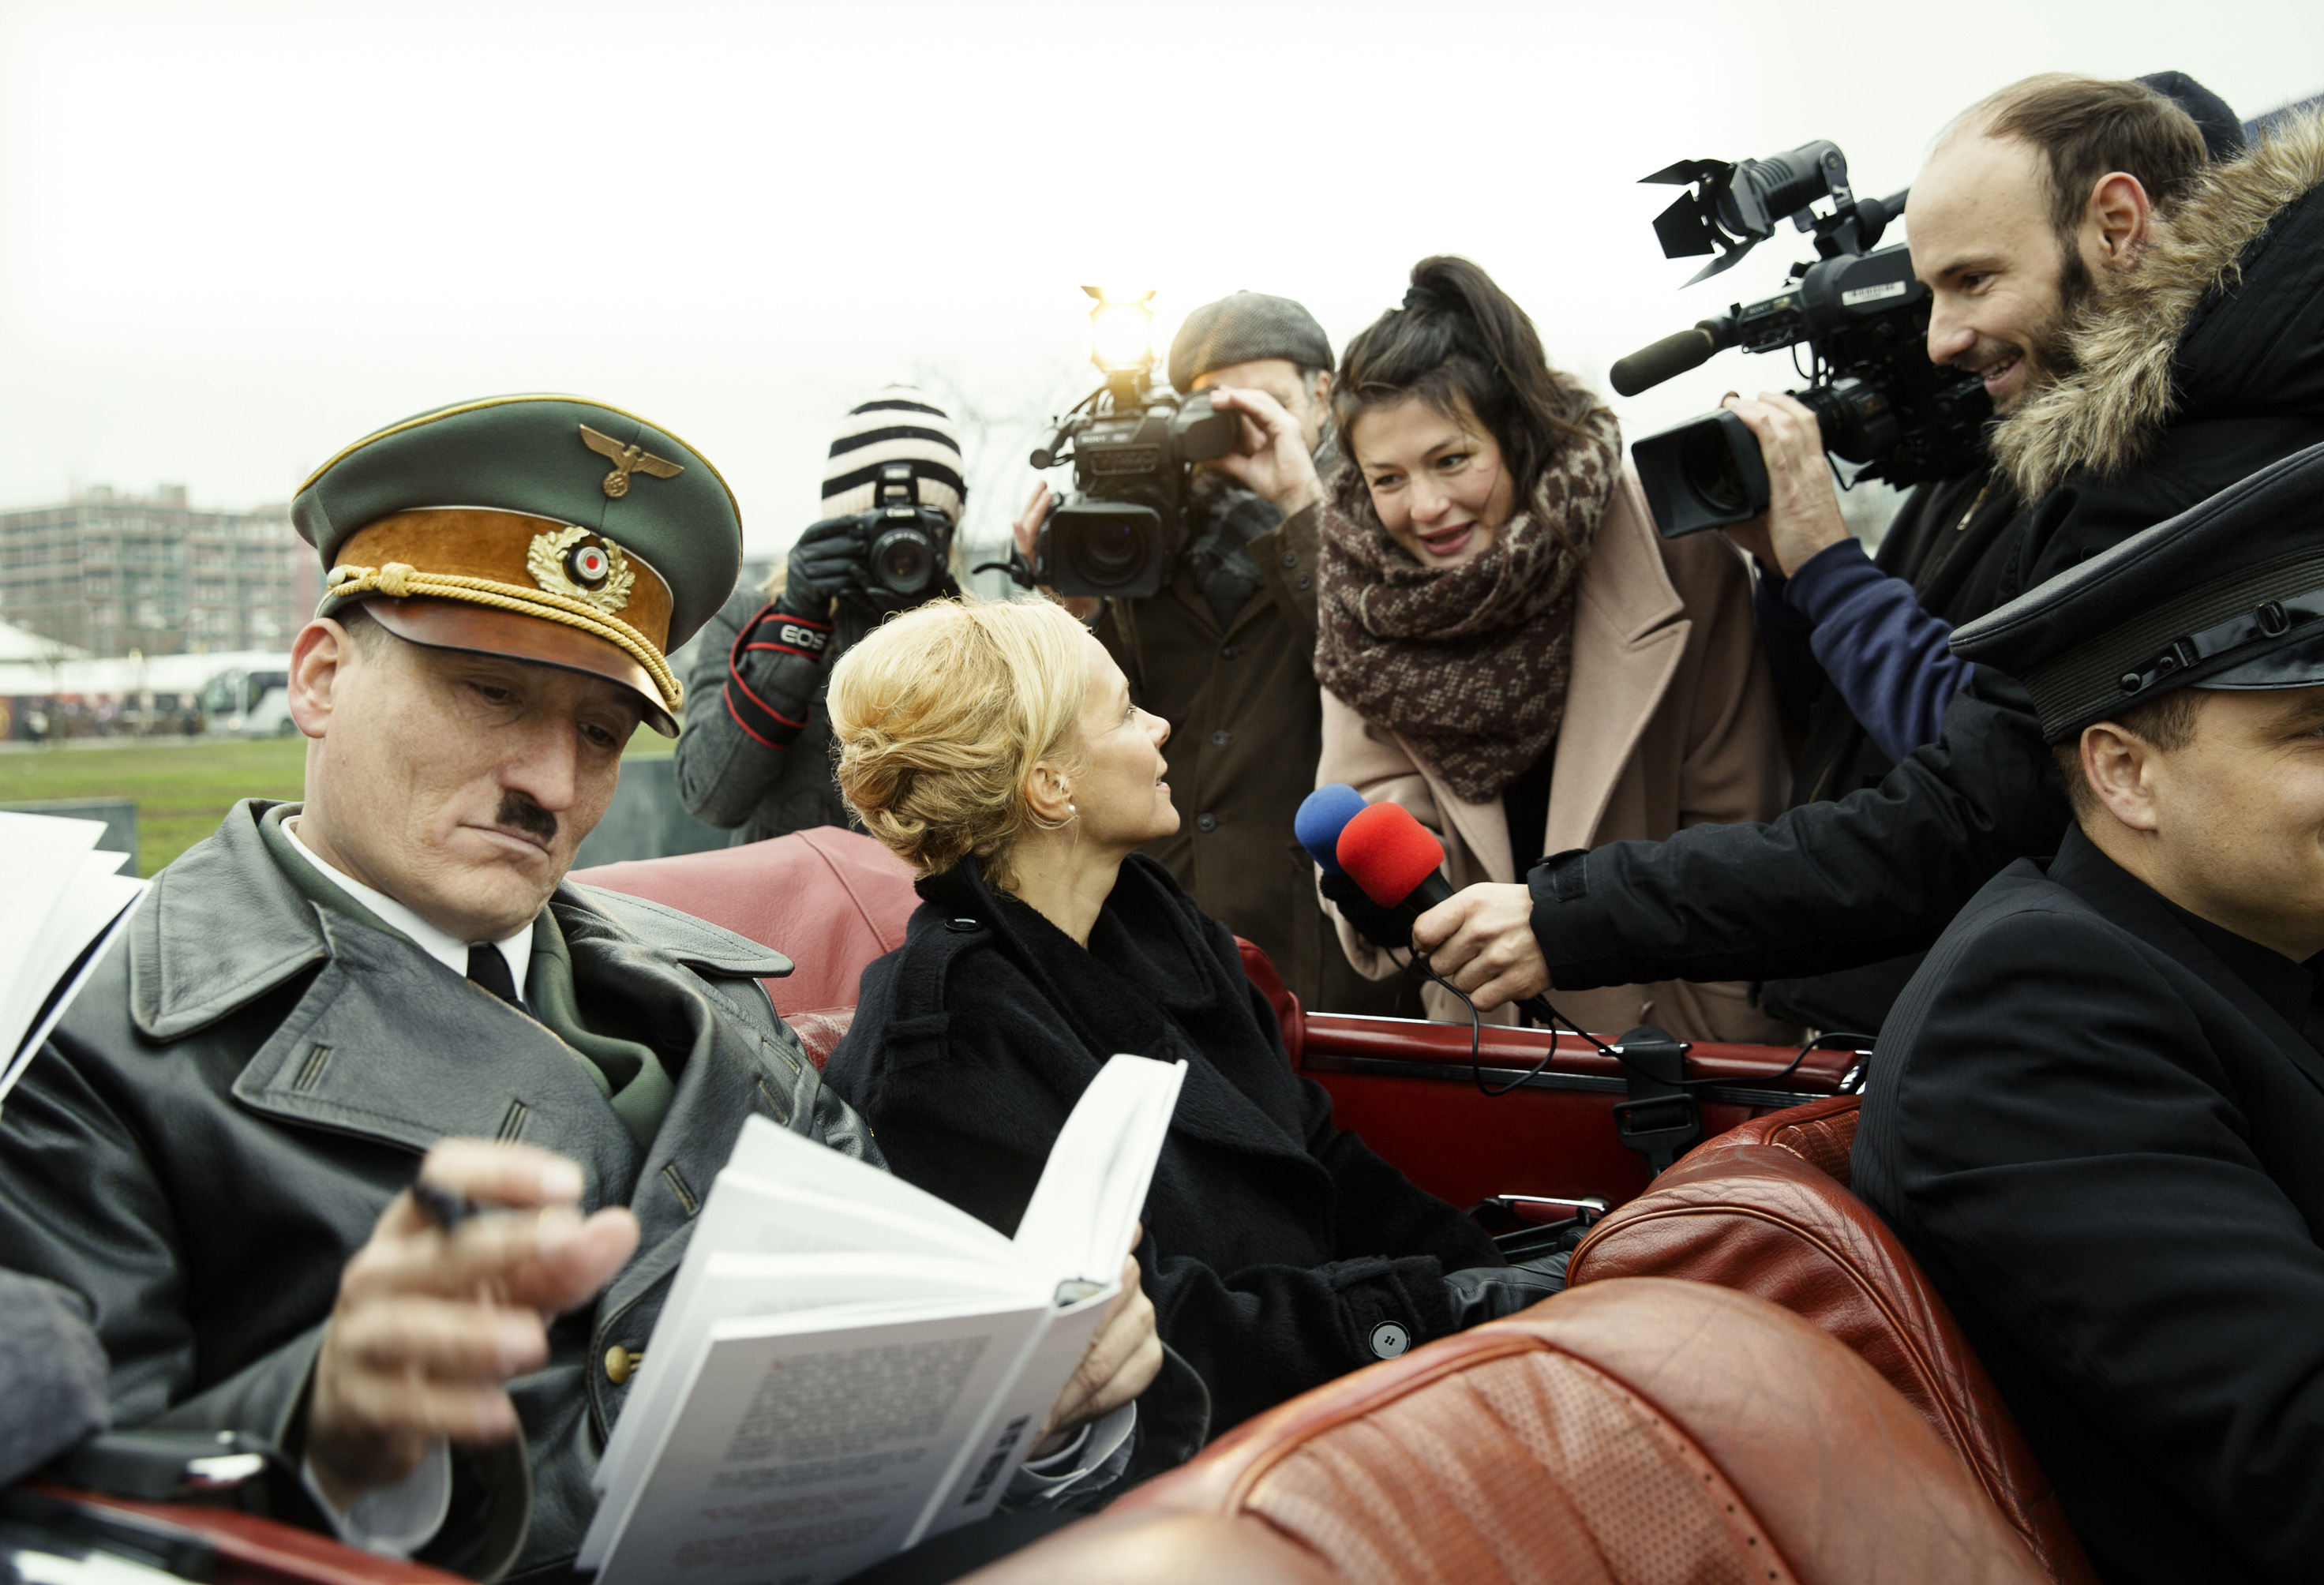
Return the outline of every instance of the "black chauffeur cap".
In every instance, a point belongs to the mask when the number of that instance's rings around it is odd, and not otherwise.
[[[1952,652],[2021,678],[2034,699],[2047,742],[2065,742],[2086,726],[2174,688],[2282,689],[2324,685],[2324,444],[2286,457],[1952,632]]]

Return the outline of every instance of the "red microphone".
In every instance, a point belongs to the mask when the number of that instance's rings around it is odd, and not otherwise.
[[[1408,907],[1415,917],[1452,898],[1452,890],[1439,871],[1446,857],[1441,842],[1400,805],[1383,800],[1370,805],[1348,821],[1341,833],[1336,852],[1342,870],[1376,903],[1384,908]]]

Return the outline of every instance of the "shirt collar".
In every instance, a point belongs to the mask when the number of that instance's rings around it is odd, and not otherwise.
[[[319,873],[457,975],[466,978],[470,945],[440,929],[396,899],[351,878],[323,859],[303,843],[297,832],[298,817],[283,821],[282,833]],[[527,981],[534,923],[529,920],[518,932],[494,945],[506,959],[514,985],[521,991]]]

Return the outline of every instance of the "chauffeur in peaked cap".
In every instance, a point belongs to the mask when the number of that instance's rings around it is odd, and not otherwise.
[[[515,396],[456,404],[379,430],[331,458],[296,494],[293,516],[330,571],[320,611],[292,645],[290,707],[308,742],[304,802],[246,801],[161,874],[0,1114],[0,1267],[44,1278],[84,1300],[107,1359],[114,1424],[245,1433],[286,1455],[275,1507],[373,1551],[418,1556],[473,1578],[564,1579],[598,1502],[590,1478],[669,1290],[695,1215],[751,1114],[876,1165],[881,1160],[860,1119],[825,1086],[758,981],[789,968],[779,953],[668,908],[565,880],[575,851],[612,800],[622,749],[641,715],[668,730],[681,698],[664,656],[715,613],[734,583],[741,541],[733,499],[707,460],[662,429],[576,397]],[[1120,1409],[1111,1442],[1085,1438],[1020,1479],[1031,1503],[1119,1478],[1139,1438],[1120,1433],[1135,1414],[1108,1389],[1059,1411],[1062,1426]],[[503,1209],[446,1234],[407,1192],[415,1177]],[[1106,1323],[1147,1328],[1133,1304]]]
[[[2021,860],[1988,883],[1949,928],[1903,995],[1875,1053],[1852,1162],[1854,1189],[1880,1211],[1926,1267],[2015,1415],[2102,1578],[2142,1580],[2314,1580],[2324,1568],[2324,1027],[2314,975],[2324,952],[2324,446],[2289,456],[1955,631],[1954,650],[2024,681],[2067,779],[2077,818],[2051,860]]]
[[[679,438],[632,414],[575,396],[515,395],[458,403],[410,418],[351,444],[307,479],[291,503],[295,528],[321,554],[328,576],[318,616],[360,600],[389,631],[417,644],[508,655],[604,677],[632,687],[647,702],[646,720],[673,737],[683,690],[664,659],[712,616],[735,584],[742,547],[738,506],[717,470]]]

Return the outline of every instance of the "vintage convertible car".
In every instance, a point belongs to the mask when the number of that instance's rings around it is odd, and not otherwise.
[[[1858,1085],[1869,1053],[1848,1039],[1797,1049],[1620,1039],[1613,1055],[1537,1030],[1460,1025],[1305,1011],[1286,991],[1264,955],[1246,946],[1246,970],[1275,1003],[1290,1059],[1333,1094],[1338,1120],[1426,1189],[1472,1212],[1516,1251],[1579,1239],[1568,1292],[1513,1319],[1450,1338],[1330,1384],[1224,1434],[1192,1463],[975,1577],[1010,1582],[1216,1578],[1260,1580],[2092,1580],[2092,1569],[2010,1415],[1930,1284],[1886,1229],[1847,1189]],[[846,1031],[862,968],[899,944],[917,900],[907,869],[867,837],[825,829],[715,852],[604,866],[572,879],[679,907],[788,954],[798,967],[766,988],[819,1063]],[[81,1526],[177,1535],[213,1580],[421,1585],[445,1577],[414,1564],[387,1564],[241,1514],[65,1494],[51,1488],[10,1501],[67,1502]],[[0,1552],[28,1534],[0,1508]]]

